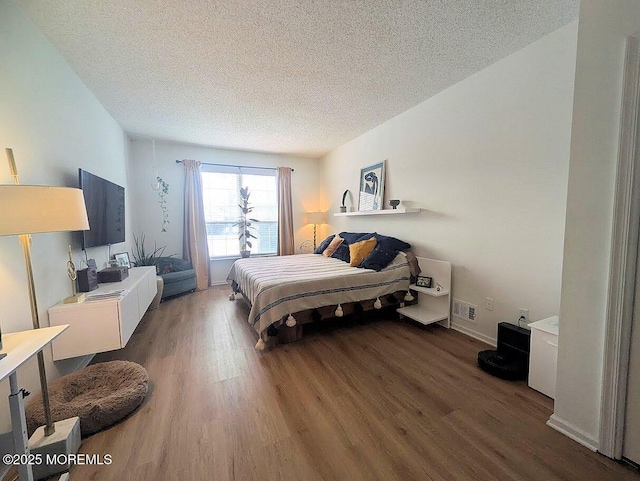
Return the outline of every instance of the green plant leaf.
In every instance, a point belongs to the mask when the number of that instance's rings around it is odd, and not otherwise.
[[[143,232],[138,239],[134,234],[134,247],[133,252],[134,264],[137,266],[154,266],[157,264],[158,258],[163,256],[166,246],[158,247],[155,241],[154,244],[154,251],[147,251],[145,247],[145,236]],[[167,256],[172,258],[173,255]]]
[[[249,206],[249,200],[250,196],[249,187],[245,186],[240,188],[240,197],[243,203],[237,204],[241,212],[240,220],[232,225],[238,226],[238,238],[243,244],[243,250],[246,250],[247,245],[251,246],[248,240],[251,238],[257,239],[257,237],[250,232],[256,228],[252,226],[252,222],[258,222],[258,219],[248,219],[246,215],[253,211],[253,207]]]

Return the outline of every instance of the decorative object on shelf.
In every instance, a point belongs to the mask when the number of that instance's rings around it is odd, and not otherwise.
[[[98,282],[97,269],[90,267],[86,267],[88,268],[77,270],[77,279],[78,291],[83,292],[89,292],[98,288]]]
[[[117,253],[114,255],[114,259],[117,260],[118,264],[119,267],[123,267],[132,268],[128,252],[124,252],[122,253]]]
[[[395,210],[400,203],[400,200],[398,199],[391,199],[393,200],[389,200],[389,205]]]
[[[98,282],[100,283],[121,282],[129,276],[129,269],[125,267],[109,267],[102,270],[97,273],[98,277]]]
[[[5,213],[10,211],[11,215],[4,215],[0,221],[0,235],[18,235],[24,255],[33,328],[39,329],[40,325],[31,257],[31,239],[30,234],[52,232],[89,230],[89,224],[82,190],[75,188],[41,186],[19,185],[17,169],[12,150],[7,148],[6,153],[11,173],[15,185],[0,185],[0,203]],[[65,450],[73,446],[69,441],[76,423],[66,423],[54,438],[50,436],[56,432],[56,425],[52,420],[43,352],[39,350],[37,357],[40,382],[43,399],[45,425],[44,430],[45,441],[41,441],[41,446],[47,446],[53,449],[49,452],[54,453],[61,448]],[[20,396],[25,396],[23,391]]]
[[[241,210],[241,215],[238,222],[233,225],[238,227],[238,232],[241,245],[240,253],[242,258],[250,257],[250,252],[247,248],[252,248],[251,238],[256,239],[258,238],[250,231],[256,228],[252,224],[252,222],[260,222],[256,219],[252,218],[248,218],[248,215],[254,208],[249,206],[249,199],[250,195],[249,191],[249,187],[242,187],[240,190],[240,195],[242,200],[242,204],[238,204]]]
[[[134,259],[134,264],[136,267],[145,266],[157,266],[158,258],[163,256],[164,250],[166,249],[166,245],[159,248],[154,240],[154,251],[147,251],[145,247],[145,235],[143,232],[138,239],[134,234],[134,249],[132,254]],[[128,256],[128,253],[124,253]],[[118,267],[121,264],[117,264]]]
[[[432,286],[432,278],[427,276],[418,276],[416,282],[416,286],[421,287],[427,288],[431,288]]]
[[[326,217],[324,212],[310,212],[306,214],[306,224],[313,224],[313,250],[315,250],[317,246],[317,236],[316,238],[317,230],[317,225],[326,223]]]
[[[169,217],[167,204],[167,200],[166,198],[169,192],[169,184],[162,179],[157,170],[156,166],[157,162],[155,146],[155,140],[152,140],[152,172],[154,179],[151,184],[152,189],[157,192],[158,198],[158,203],[160,204],[162,212],[162,232],[167,232],[167,227],[169,223]]]
[[[84,302],[86,298],[86,294],[77,294],[76,281],[78,277],[76,268],[72,260],[71,246],[69,244],[68,249],[69,260],[67,262],[67,274],[71,282],[72,296],[65,298],[63,302],[66,304]]]
[[[342,203],[340,207],[340,212],[343,213],[347,212],[346,199],[347,195],[349,192],[348,188],[347,190],[345,190],[342,196]]]
[[[383,206],[385,175],[385,160],[380,163],[361,169],[358,211],[382,210]]]

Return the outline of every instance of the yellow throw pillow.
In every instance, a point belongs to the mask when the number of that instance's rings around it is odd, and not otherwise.
[[[349,246],[350,256],[350,266],[359,266],[363,261],[373,250],[377,246],[377,241],[375,237],[370,238],[370,239],[354,243]]]
[[[327,248],[323,251],[323,255],[327,257],[331,257],[332,255],[336,250],[342,243],[344,239],[342,238],[338,235],[336,235]]]

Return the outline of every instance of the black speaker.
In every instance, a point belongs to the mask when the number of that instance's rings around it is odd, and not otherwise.
[[[481,351],[478,355],[478,364],[480,368],[495,376],[505,379],[515,380],[527,378],[529,366],[530,338],[530,330],[505,322],[498,323],[498,335],[497,350],[489,350]]]
[[[98,288],[98,278],[96,270],[91,268],[86,268],[77,271],[78,292],[88,292]]]

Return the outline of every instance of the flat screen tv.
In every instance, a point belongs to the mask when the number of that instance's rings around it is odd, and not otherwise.
[[[125,241],[125,189],[120,186],[79,168],[79,184],[82,189],[87,211],[90,230],[83,232],[83,249],[91,247],[120,243]]]

